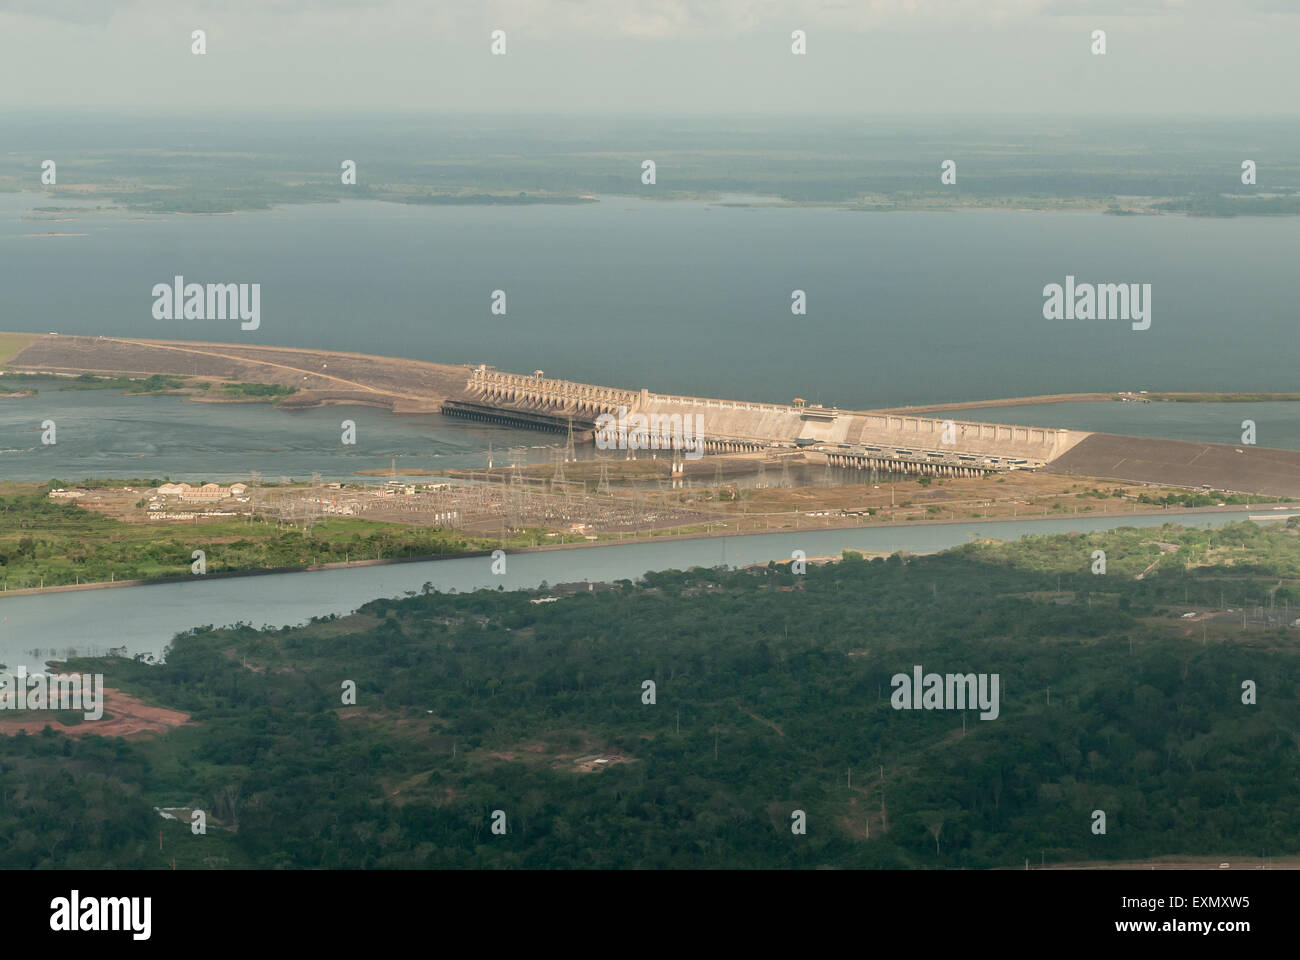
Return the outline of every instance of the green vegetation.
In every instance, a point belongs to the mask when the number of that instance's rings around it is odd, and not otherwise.
[[[178,375],[156,374],[145,377],[140,377],[81,374],[74,377],[57,377],[46,374],[6,373],[0,387],[0,393],[37,393],[36,388],[25,385],[35,381],[52,390],[121,390],[128,395],[161,394],[190,394],[228,399],[268,400],[274,403],[297,392],[299,387],[291,385],[236,382],[215,384]]]
[[[19,333],[0,333],[0,368],[8,363],[38,338],[36,335]]]
[[[222,383],[221,390],[230,396],[244,398],[282,398],[297,392],[298,387],[276,384],[246,383]]]
[[[1245,505],[1264,502],[1294,502],[1293,498],[1238,494],[1228,494],[1220,492],[1207,493],[1177,490],[1173,490],[1160,496],[1141,493],[1136,498],[1139,503],[1167,506],[1200,507],[1215,505],[1221,503],[1232,505]]]
[[[300,628],[202,627],[176,638],[163,666],[114,658],[69,664],[105,673],[107,684],[191,714],[195,722],[157,739],[128,742],[47,734],[0,739],[0,867],[177,867],[855,867],[974,868],[1201,853],[1286,854],[1300,846],[1300,797],[1290,788],[1300,773],[1300,659],[1290,627],[1242,627],[1232,618],[1195,629],[1176,617],[1188,605],[1284,604],[1300,576],[1300,535],[1244,523],[1212,531],[1167,527],[977,543],[934,556],[864,560],[858,553],[795,577],[784,564],[744,571],[671,571],[538,605],[535,592],[436,593],[372,601],[351,617],[318,619]],[[946,711],[895,711],[890,704],[891,677],[920,663],[927,671],[997,673],[1003,683],[998,720]],[[156,816],[151,807],[192,804],[210,812],[206,838]],[[807,811],[808,836],[791,835],[790,813]],[[505,810],[509,834],[490,834],[491,811]],[[1107,576],[1088,572],[1095,548],[1108,554]],[[357,683],[357,706],[340,706],[341,684]],[[1241,682],[1258,683],[1259,704],[1242,704]],[[1095,808],[1107,813],[1106,836],[1089,831]],[[641,703],[646,679],[657,683],[655,705]]]
[[[180,376],[156,374],[143,378],[134,378],[126,376],[98,376],[90,374],[83,374],[70,378],[58,378],[57,389],[74,390],[120,389],[129,394],[141,394],[158,393],[177,390],[185,386],[185,379]],[[35,379],[51,379],[35,375],[28,375]]]
[[[1175,488],[1166,488],[1162,494],[1139,493],[1135,498],[1138,503],[1171,507],[1197,508],[1221,504],[1232,505],[1245,505],[1269,503],[1294,503],[1294,498],[1250,494],[1226,493],[1219,491],[1204,491]],[[1126,492],[1123,488],[1100,489],[1088,488],[1074,494],[1079,499],[1094,498],[1100,500],[1125,498]]]
[[[125,522],[68,501],[49,500],[48,490],[76,486],[57,479],[35,491],[0,496],[0,579],[5,589],[137,579],[159,579],[189,576],[193,549],[206,551],[208,574],[275,569],[354,560],[439,557],[494,549],[503,545],[500,537],[474,537],[435,527],[415,527],[344,517],[318,521],[309,532],[262,519],[226,518],[195,523],[190,521]],[[505,539],[506,547],[530,545],[540,540],[543,531],[527,530]],[[158,481],[110,481],[115,485],[156,486]]]

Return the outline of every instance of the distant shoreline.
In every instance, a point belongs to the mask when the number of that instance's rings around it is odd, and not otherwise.
[[[1105,216],[1144,217],[1177,216],[1204,219],[1233,219],[1237,217],[1287,217],[1300,215],[1280,198],[1233,197],[1237,208],[1206,206],[1204,199],[1193,195],[1109,196],[974,196],[950,197],[941,193],[919,194],[866,193],[852,198],[823,200],[795,199],[778,195],[742,193],[743,199],[727,199],[735,193],[694,189],[666,190],[654,197],[643,193],[499,192],[460,192],[434,193],[431,185],[411,183],[387,192],[373,191],[342,197],[326,195],[267,197],[228,209],[176,209],[156,206],[157,197],[140,206],[130,203],[129,189],[84,193],[86,206],[34,206],[30,209],[37,214],[134,214],[133,222],[164,220],[173,216],[231,216],[244,213],[266,213],[280,208],[365,201],[422,207],[583,205],[634,200],[704,204],[743,209],[819,209],[869,213],[945,213],[980,211],[1030,213],[1091,213]],[[31,190],[0,179],[0,193],[49,197],[48,191]],[[98,200],[101,207],[88,206]]]

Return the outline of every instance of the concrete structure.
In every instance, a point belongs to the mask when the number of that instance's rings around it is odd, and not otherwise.
[[[577,436],[590,440],[599,415],[644,415],[652,423],[693,419],[703,427],[705,453],[756,453],[774,448],[810,448],[827,454],[833,465],[942,476],[976,476],[988,471],[1037,468],[1067,452],[1089,434],[1080,431],[929,418],[896,414],[848,411],[796,402],[790,405],[736,401],[651,393],[498,371],[483,364],[471,369],[463,399],[447,401],[442,411],[449,415],[563,432],[571,422]]]
[[[1039,467],[1056,473],[1300,497],[1300,454],[1258,447],[1192,443],[954,420],[953,444],[945,443],[943,414],[925,418],[910,410],[857,412],[820,407],[798,400],[789,405],[748,403],[666,395],[552,379],[538,369],[530,376],[497,371],[485,365],[445,364],[312,349],[103,337],[10,334],[30,341],[7,364],[12,371],[69,375],[94,374],[142,377],[158,374],[294,386],[297,392],[281,401],[283,410],[338,402],[383,406],[399,414],[440,410],[450,415],[566,433],[572,424],[575,440],[590,441],[597,415],[627,410],[649,416],[701,414],[708,453],[738,453],[812,447],[844,466],[935,474]],[[1128,402],[1150,402],[1141,391],[1120,395]],[[1107,399],[1102,395],[1063,395],[1054,399]]]
[[[247,491],[247,485],[239,482],[226,487],[211,482],[198,487],[185,483],[164,483],[157,488],[157,495],[164,497],[173,496],[185,501],[211,502],[234,497],[243,497]]]

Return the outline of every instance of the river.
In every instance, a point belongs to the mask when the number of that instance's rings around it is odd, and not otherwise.
[[[1189,526],[1219,526],[1245,519],[1246,512],[1188,513],[1109,517],[1079,517],[917,525],[704,538],[523,553],[508,556],[506,575],[492,575],[490,558],[482,557],[366,567],[0,598],[0,662],[36,669],[46,660],[76,653],[95,654],[124,645],[128,654],[151,653],[158,657],[174,635],[196,626],[246,622],[258,627],[299,624],[314,616],[349,613],[369,600],[420,590],[426,581],[442,592],[487,588],[526,589],[549,583],[635,579],[652,570],[725,565],[733,567],[790,559],[793,549],[803,550],[809,558],[838,554],[845,549],[882,553],[905,550],[917,553],[935,552],[981,537],[1009,540],[1028,535],[1094,531],[1123,526],[1157,526],[1170,521]]]

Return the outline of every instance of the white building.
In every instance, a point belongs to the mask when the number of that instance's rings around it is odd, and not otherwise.
[[[157,495],[165,497],[177,497],[182,500],[188,501],[211,502],[229,498],[244,496],[247,490],[247,484],[237,482],[227,487],[212,483],[207,483],[197,487],[184,483],[163,483],[157,490]]]

